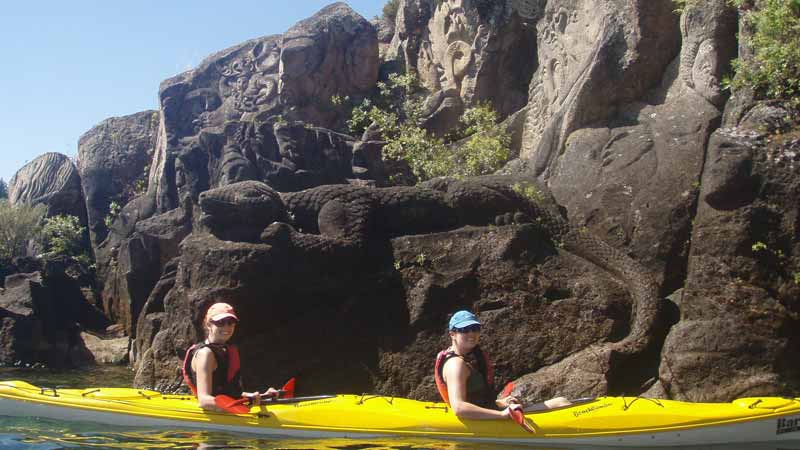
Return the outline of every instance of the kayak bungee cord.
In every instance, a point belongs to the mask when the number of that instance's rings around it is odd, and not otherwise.
[[[622,397],[623,401],[623,410],[626,411],[637,401],[641,399],[650,401],[660,407],[664,408],[664,405],[657,399],[650,398],[638,396],[637,396],[629,403],[627,403],[627,401],[626,397]]]
[[[0,386],[7,387],[30,393],[34,393],[48,397],[80,398],[93,401],[135,407],[139,406],[137,403],[120,399],[100,398],[94,396],[90,397],[83,394],[94,394],[102,391],[102,388],[98,388],[90,392],[78,394],[70,392],[64,387],[59,393],[56,388],[28,388],[6,383],[0,382]],[[155,404],[148,404],[148,408],[157,411],[171,412],[176,411],[184,413],[195,413],[202,412],[206,414],[224,416],[230,415],[230,413],[219,412],[208,410],[201,410],[178,408],[172,406],[166,407]],[[157,397],[164,400],[190,400],[194,397],[169,394],[160,394],[148,396],[140,391],[136,392],[149,401]],[[245,413],[247,414],[260,417],[261,411],[255,413],[251,412]],[[44,394],[45,390],[53,392],[52,397]],[[84,405],[87,407],[91,409],[91,405]]]

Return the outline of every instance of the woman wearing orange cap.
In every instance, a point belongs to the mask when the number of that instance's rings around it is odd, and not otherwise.
[[[254,392],[243,392],[241,379],[239,371],[240,367],[239,353],[236,346],[226,344],[233,334],[238,323],[238,319],[232,306],[226,303],[219,302],[210,306],[205,316],[204,325],[206,329],[206,339],[202,342],[194,345],[187,350],[183,365],[184,380],[198,399],[200,405],[203,409],[220,411],[215,402],[215,397],[222,394],[235,398],[243,397],[251,399],[254,403],[259,404],[262,393]],[[278,394],[277,390],[270,387],[263,395],[274,396]]]

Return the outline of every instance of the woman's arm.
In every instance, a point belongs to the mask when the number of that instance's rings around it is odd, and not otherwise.
[[[215,404],[215,398],[212,394],[212,382],[213,372],[217,367],[217,363],[212,351],[208,347],[198,350],[195,354],[192,363],[197,379],[197,396],[200,407],[206,410],[221,411]]]
[[[445,362],[443,369],[443,373],[447,386],[450,405],[455,413],[459,418],[472,419],[501,419],[506,418],[510,415],[508,408],[502,411],[498,411],[480,407],[466,401],[466,385],[469,374],[469,369],[461,358],[451,358]]]

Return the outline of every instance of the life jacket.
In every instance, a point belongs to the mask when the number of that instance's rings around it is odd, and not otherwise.
[[[493,371],[493,367],[487,353],[482,351],[479,347],[475,347],[470,353],[477,362],[477,367],[470,366],[470,373],[467,382],[467,396],[466,401],[484,407],[493,407],[495,397],[493,381],[494,376]],[[437,356],[434,371],[434,377],[436,385],[440,395],[446,404],[450,404],[447,386],[443,376],[443,368],[447,360],[454,357],[463,357],[450,350],[443,350]],[[475,388],[469,389],[473,386],[479,386]],[[478,377],[476,380],[472,377]]]
[[[196,352],[204,347],[208,347],[213,353],[217,363],[217,367],[212,374],[212,390],[211,394],[214,396],[224,394],[236,398],[240,397],[243,392],[240,373],[240,358],[238,349],[235,345],[215,344],[211,344],[206,342],[202,342],[192,346],[187,350],[182,367],[183,376],[184,380],[194,395],[197,395],[196,379],[196,374],[192,367],[192,360]]]

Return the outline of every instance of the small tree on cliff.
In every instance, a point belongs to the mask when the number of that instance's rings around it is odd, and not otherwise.
[[[7,184],[3,178],[0,178],[0,199],[7,199],[8,197],[8,191]]]
[[[753,56],[751,60],[739,59],[733,61],[736,76],[733,81],[733,87],[749,86],[762,98],[787,100],[794,107],[800,106],[800,0],[763,0],[756,2],[755,8],[745,11],[744,18],[755,30],[752,36],[747,39],[747,43],[753,50]],[[736,7],[743,8],[748,4],[743,0],[730,0]]]
[[[424,110],[425,93],[415,76],[409,75],[390,74],[388,82],[378,82],[378,95],[353,108],[348,124],[350,131],[357,134],[369,126],[377,128],[386,144],[383,150],[383,156],[389,159],[406,162],[419,181],[442,176],[453,176],[458,177],[488,174],[498,170],[509,158],[510,135],[497,123],[497,115],[488,103],[479,104],[466,110],[461,117],[461,128],[451,132],[445,139],[432,135],[423,126],[425,121]]]
[[[38,241],[41,235],[43,220],[47,209],[42,205],[31,206],[25,205],[12,206],[7,199],[0,199],[0,261],[9,261],[15,257],[26,256],[29,243]]]
[[[71,215],[60,215],[45,219],[41,235],[41,242],[45,249],[45,257],[65,256],[75,258],[84,263],[88,263],[88,257],[83,246],[84,236],[86,229],[80,226],[79,218]]]

